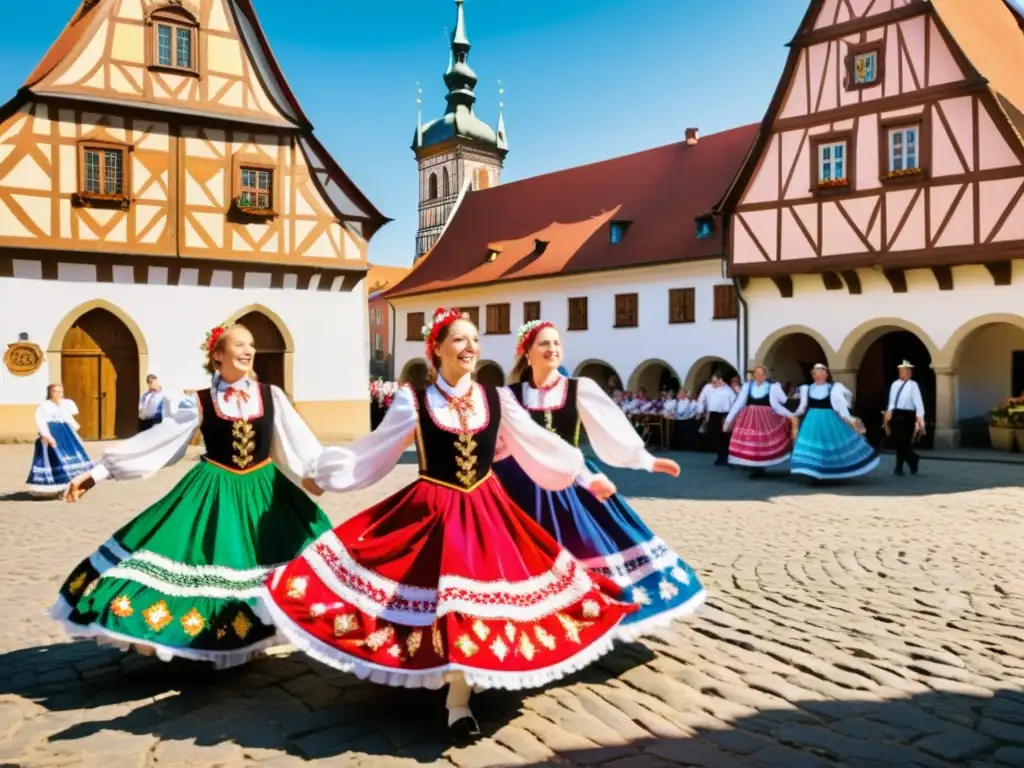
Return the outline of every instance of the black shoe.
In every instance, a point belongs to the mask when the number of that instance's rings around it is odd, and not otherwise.
[[[481,734],[479,727],[474,717],[468,716],[459,719],[450,725],[448,729],[449,739],[453,744],[465,744],[476,740]]]
[[[911,466],[910,471],[912,475],[917,475],[918,473],[919,467],[919,463],[915,463],[915,464]]]
[[[750,472],[750,478],[760,478],[765,476],[765,470],[761,468],[757,468]]]
[[[724,466],[728,464],[727,460],[719,459],[717,459],[714,464],[714,466]]]
[[[904,472],[902,468],[896,468],[893,473],[897,476],[903,476]]]

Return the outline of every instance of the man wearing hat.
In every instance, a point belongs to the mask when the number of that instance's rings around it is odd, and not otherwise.
[[[919,466],[919,457],[913,449],[914,438],[919,434],[923,434],[925,427],[925,413],[923,401],[919,386],[912,378],[913,364],[905,359],[898,367],[899,378],[891,385],[888,406],[884,420],[886,434],[892,437],[892,442],[896,452],[896,463],[895,474],[902,475],[904,464],[908,465],[912,474],[917,474]]]

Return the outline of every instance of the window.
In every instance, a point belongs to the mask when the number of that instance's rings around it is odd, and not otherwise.
[[[738,317],[738,304],[734,286],[730,285],[716,285],[714,288],[714,310],[713,319],[733,319]]]
[[[479,330],[480,325],[479,320],[479,307],[462,307],[461,312],[468,317]]]
[[[567,330],[571,331],[578,330],[587,330],[588,326],[588,301],[586,297],[568,298],[568,303],[569,317]]]
[[[712,217],[709,216],[705,217],[697,218],[696,229],[696,237],[699,239],[710,238],[713,232],[713,221]]]
[[[878,55],[877,51],[871,51],[854,55],[853,60],[853,82],[857,85],[865,85],[873,83],[877,81],[877,63]]]
[[[82,194],[111,197],[124,195],[124,152],[123,148],[85,145],[82,150],[83,173],[82,178]]]
[[[609,237],[610,243],[615,244],[621,242],[631,222],[625,221],[615,221],[610,223]]]
[[[689,288],[669,289],[669,324],[691,323],[695,322],[695,288]]]
[[[845,141],[837,141],[833,142],[823,142],[817,145],[818,165],[818,185],[833,183],[841,184],[846,182],[847,155],[847,146]]]
[[[888,140],[887,144],[889,154],[888,171],[890,175],[900,175],[917,173],[920,169],[920,133],[918,125],[888,129]]]
[[[428,180],[428,199],[436,199],[438,196],[438,182],[436,173],[431,173]]]
[[[615,320],[614,327],[619,328],[630,328],[638,326],[638,294],[634,293],[628,294],[617,294],[615,297]]]
[[[443,196],[447,196],[450,195],[450,183],[449,174],[447,168],[442,168],[442,188]]]
[[[379,352],[383,350],[383,335],[380,333],[375,333],[374,338],[373,347],[375,351]]]
[[[198,24],[189,12],[178,6],[168,6],[152,13],[148,21],[152,28],[152,53],[149,66],[198,74],[197,55],[197,40]]]
[[[425,314],[422,312],[416,312],[407,314],[407,324],[406,341],[423,341],[423,333],[422,329],[425,324]]]
[[[848,45],[845,60],[845,74],[844,83],[847,90],[873,87],[881,83],[884,75],[884,51],[879,41],[870,41],[865,43]]]
[[[510,334],[510,306],[507,302],[502,304],[492,304],[486,306],[486,334]]]
[[[530,301],[524,302],[523,309],[523,321],[525,323],[541,319],[541,303],[538,301]]]
[[[267,169],[242,167],[240,171],[241,175],[240,184],[240,193],[238,197],[238,206],[244,209],[254,209],[269,210],[273,208],[272,189],[273,170]]]
[[[490,176],[487,169],[482,167],[480,167],[474,170],[474,188],[479,190],[486,189],[490,186]]]

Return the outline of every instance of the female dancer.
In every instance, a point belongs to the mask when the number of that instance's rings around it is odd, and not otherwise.
[[[479,358],[478,330],[457,310],[438,310],[424,330],[427,358],[440,375],[423,390],[400,389],[378,430],[346,447],[326,449],[317,466],[314,485],[327,490],[350,490],[371,485],[390,471],[413,439],[419,456],[419,478],[402,490],[323,535],[298,558],[275,573],[268,584],[267,602],[281,633],[321,662],[371,681],[395,686],[438,688],[448,683],[448,725],[453,739],[469,738],[479,732],[468,705],[472,688],[517,689],[542,686],[583,667],[610,649],[615,628],[633,606],[613,600],[621,593],[612,583],[591,574],[510,500],[490,470],[497,453],[511,452],[541,486],[566,488],[583,469],[583,454],[534,424],[506,389],[478,385],[470,378]],[[596,479],[595,491],[604,495],[611,489]]]
[[[50,384],[47,388],[47,399],[36,410],[35,419],[38,431],[31,470],[27,479],[28,493],[39,496],[57,496],[64,492],[70,481],[78,475],[91,469],[93,465],[78,435],[79,426],[74,417],[78,414],[78,409],[73,400],[63,398],[64,391],[61,384]]]
[[[790,458],[792,413],[785,407],[786,396],[780,384],[767,381],[766,367],[758,365],[754,370],[753,378],[743,385],[736,401],[727,415],[722,428],[727,432],[732,430],[728,460],[730,464],[753,468],[753,475],[762,475],[764,468],[783,463]]]
[[[516,458],[506,458],[494,468],[512,498],[591,571],[609,577],[624,590],[639,609],[624,620],[617,634],[623,640],[632,640],[646,632],[668,625],[674,618],[694,611],[705,600],[706,592],[692,569],[647,527],[625,499],[617,494],[601,501],[585,489],[597,478],[606,479],[589,459],[578,483],[557,491],[545,490],[532,481]],[[521,380],[510,388],[518,401],[528,410],[535,421],[574,446],[578,445],[582,427],[599,458],[609,465],[679,476],[679,467],[673,460],[654,458],[620,409],[591,378],[566,378],[558,370],[563,355],[559,331],[548,321],[531,321],[520,329],[514,373]]]
[[[241,325],[216,327],[208,336],[206,369],[214,375],[211,387],[170,406],[161,423],[108,451],[90,474],[76,478],[68,492],[69,502],[109,476],[119,480],[144,478],[182,458],[197,427],[202,432],[206,453],[170,493],[137,516],[69,574],[53,612],[74,636],[88,636],[130,647],[166,660],[175,657],[212,662],[220,668],[242,664],[275,641],[273,625],[260,618],[258,597],[271,567],[287,562],[331,525],[317,505],[281,472],[299,479],[323,449],[280,389],[253,381],[254,342],[251,333]]]
[[[798,419],[802,419],[794,444],[791,462],[791,473],[807,475],[817,480],[828,480],[850,478],[868,474],[878,466],[879,460],[877,453],[862,435],[859,421],[851,416],[849,409],[852,393],[841,384],[828,382],[828,368],[818,363],[812,370],[813,384],[800,387],[800,404],[794,415],[794,429]]]

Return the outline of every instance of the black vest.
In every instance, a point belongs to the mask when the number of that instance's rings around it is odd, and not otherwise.
[[[197,394],[203,415],[200,428],[205,446],[204,459],[236,471],[248,471],[261,465],[270,458],[270,448],[273,436],[274,406],[270,385],[259,383],[259,390],[262,412],[248,420],[230,418],[219,411],[216,398],[209,389],[199,390]]]
[[[532,419],[541,426],[555,433],[564,441],[575,447],[579,445],[581,425],[577,399],[578,391],[578,380],[574,378],[567,378],[565,394],[565,402],[549,409],[528,409]],[[524,405],[524,384],[520,382],[509,387],[519,403]]]
[[[832,409],[831,395],[832,385],[829,384],[826,396],[823,398],[815,398],[811,396],[809,389],[808,390],[808,408]]]
[[[770,400],[772,384],[769,382],[769,389],[766,395],[762,397],[754,397],[752,393],[753,389],[753,384],[749,384],[748,392],[747,405],[756,406],[771,406]]]
[[[469,490],[485,478],[490,472],[494,457],[500,424],[501,412],[498,390],[494,387],[474,384],[482,387],[487,410],[487,418],[483,426],[474,432],[464,434],[437,425],[432,417],[425,388],[414,391],[417,408],[417,446],[420,477],[462,490]]]

